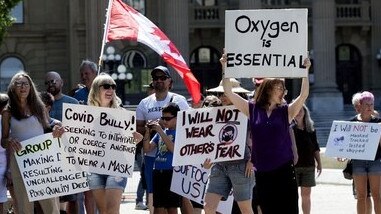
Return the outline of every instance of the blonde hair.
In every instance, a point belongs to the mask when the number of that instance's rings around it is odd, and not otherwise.
[[[102,73],[96,77],[92,83],[88,98],[88,105],[97,106],[101,106],[100,93],[100,86],[104,84],[114,84],[116,85],[115,81],[109,75],[105,73]],[[112,108],[116,108],[120,107],[121,103],[122,103],[120,98],[116,96],[115,90],[114,89],[113,98],[110,103],[109,107]]]
[[[310,112],[308,108],[304,103],[302,108],[303,108],[305,112],[303,119],[304,120],[305,128],[307,132],[313,132],[315,130],[314,126],[314,122],[311,117],[310,114]]]

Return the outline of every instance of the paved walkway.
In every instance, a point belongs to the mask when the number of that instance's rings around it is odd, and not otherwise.
[[[341,170],[335,169],[323,169],[321,176],[317,178],[317,186],[312,189],[312,214],[355,214],[356,206],[356,201],[353,197],[352,192],[351,181],[343,178]],[[133,178],[129,178],[127,186],[124,195],[124,199],[121,205],[120,213],[124,214],[127,213],[137,214],[140,213],[144,213],[148,214],[148,211],[143,211],[135,210],[135,197],[136,187],[138,182],[139,176],[139,172],[134,172]]]

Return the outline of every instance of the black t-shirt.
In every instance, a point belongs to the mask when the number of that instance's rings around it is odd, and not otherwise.
[[[298,154],[298,161],[295,167],[315,167],[315,152],[320,150],[317,140],[316,133],[315,131],[311,132],[307,132],[304,128],[304,130],[299,129],[295,126],[293,127],[295,138]]]
[[[375,160],[377,160],[381,158],[381,151],[380,144],[377,149],[376,156],[375,155]],[[380,123],[381,121],[381,119],[379,118],[373,118],[367,123]],[[354,117],[350,119],[350,121],[354,121],[355,123],[355,121],[360,122],[364,122],[357,119],[359,118],[356,116],[354,116]]]

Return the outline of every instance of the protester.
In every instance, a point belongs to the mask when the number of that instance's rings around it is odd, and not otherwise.
[[[51,71],[46,73],[45,77],[45,81],[46,91],[50,93],[50,94],[54,96],[53,103],[49,110],[49,115],[50,117],[59,121],[62,121],[62,115],[63,103],[79,104],[79,103],[76,99],[66,95],[62,93],[63,85],[63,81],[59,73]],[[67,203],[67,212],[71,214],[75,214],[79,212],[79,207],[77,198],[77,194],[68,195],[59,197],[61,203]],[[47,95],[42,94],[45,96]]]
[[[227,199],[227,198],[232,188],[233,190],[233,195],[241,213],[253,213],[252,202],[254,183],[254,176],[253,165],[250,159],[251,154],[250,153],[251,141],[250,134],[248,133],[245,150],[244,158],[240,160],[229,161],[214,163],[212,166],[211,172],[205,197],[204,209],[206,214],[216,212],[219,202],[223,199]],[[229,98],[225,96],[221,81],[220,85],[218,87],[207,90],[208,93],[214,93],[218,95],[223,106],[232,105],[232,103]],[[247,98],[247,93],[250,92],[240,86],[240,82],[233,78],[230,79],[233,83],[232,90],[241,95],[242,97]],[[236,207],[232,212],[239,212]],[[207,167],[209,159],[204,163]]]
[[[156,151],[156,155],[154,163],[153,178],[153,204],[155,213],[160,213],[177,214],[177,208],[181,206],[182,202],[182,197],[174,192],[170,191],[173,169],[172,163],[174,146],[176,131],[176,122],[177,114],[180,110],[179,106],[174,103],[169,103],[163,107],[161,121],[165,128],[164,131],[158,121],[154,121],[147,123],[146,130],[143,140],[144,152]],[[150,142],[150,130],[157,132]]]
[[[93,173],[89,177],[89,186],[95,200],[96,206],[100,214],[118,214],[119,212],[122,195],[127,183],[127,177],[121,177],[108,175]],[[94,80],[91,87],[88,99],[88,103],[90,106],[94,106],[110,108],[120,108],[121,100],[117,97],[115,92],[116,86],[115,81],[107,74],[102,73],[102,74],[97,76]],[[143,137],[140,133],[134,132],[133,135],[137,141],[141,141]]]
[[[256,91],[253,101],[247,101],[232,91],[232,84],[228,78],[223,78],[223,85],[225,94],[242,113],[249,117],[249,122],[253,141],[252,154],[252,160],[256,170],[256,181],[259,203],[263,214],[272,213],[282,213],[286,210],[288,214],[298,213],[298,195],[293,160],[293,154],[289,128],[292,120],[300,110],[309,93],[309,86],[308,77],[303,77],[302,82],[300,95],[289,105],[283,103],[286,90],[284,80],[276,78],[273,79],[265,78],[262,83]],[[223,65],[223,73],[225,69],[227,58],[225,52],[220,60]],[[304,60],[304,65],[308,70],[310,66],[309,59]]]
[[[33,202],[29,202],[27,192],[14,155],[14,151],[19,151],[22,147],[21,142],[39,135],[44,134],[44,131],[50,129],[45,112],[45,107],[38,95],[37,91],[33,82],[29,75],[23,72],[19,72],[13,76],[8,87],[9,105],[3,112],[2,117],[2,134],[1,145],[9,151],[10,157],[9,167],[11,174],[17,205],[18,212],[24,214],[34,214]],[[39,202],[44,213],[55,214],[59,214],[58,198],[50,198],[48,199],[37,201]]]
[[[160,120],[162,108],[170,102],[174,102],[179,106],[180,110],[184,110],[190,108],[184,96],[174,93],[168,91],[172,88],[173,81],[171,75],[169,71],[166,67],[162,66],[158,66],[153,69],[151,73],[153,85],[155,92],[142,100],[140,102],[136,110],[137,126],[137,131],[144,135],[146,130],[145,126],[148,121]],[[144,171],[147,186],[148,198],[148,206],[151,213],[153,213],[153,206],[152,202],[153,198],[152,177],[153,166],[156,154],[154,150],[145,154],[144,159],[145,168]],[[153,131],[149,134],[153,137]]]
[[[311,187],[316,186],[315,175],[315,167],[317,170],[317,175],[320,176],[322,169],[319,144],[318,144],[313,120],[310,116],[310,113],[306,105],[304,105],[294,119],[294,124],[293,128],[297,149],[299,159],[295,166],[296,178],[298,186],[301,187],[302,208],[303,214],[309,214],[311,211]]]
[[[357,195],[357,214],[364,214],[368,213],[366,202],[367,194],[367,184],[369,181],[371,196],[373,200],[374,210],[376,214],[381,213],[381,200],[380,196],[381,178],[381,149],[378,145],[376,154],[375,159],[371,161],[367,160],[362,160],[352,159],[353,169],[353,178]],[[351,121],[360,122],[376,123],[380,123],[381,119],[374,116],[374,95],[367,91],[363,91],[359,99],[358,114],[351,119]]]
[[[82,87],[78,89],[75,93],[73,97],[78,100],[79,104],[85,104],[86,106],[88,99],[89,91],[91,87],[92,83],[94,79],[97,75],[97,66],[94,62],[87,60],[83,60],[81,64],[79,69],[80,71],[80,75],[81,83],[86,87]]]
[[[8,201],[7,194],[7,168],[8,160],[7,156],[6,151],[3,147],[0,147],[0,207],[1,213],[4,209],[4,203]],[[7,104],[9,99],[8,95],[3,93],[0,93],[0,112],[2,112]],[[1,119],[1,114],[0,116],[0,121]]]
[[[361,96],[361,92],[356,92],[352,97],[352,104],[357,114],[359,114],[360,108],[361,107],[360,102]],[[371,195],[370,189],[369,180],[367,182],[367,195],[366,200],[367,214],[372,214],[372,200],[370,199]],[[355,185],[353,180],[352,183],[352,187],[354,198],[357,199],[357,195]],[[373,115],[374,117],[378,117],[379,116],[377,111],[374,110],[374,114]],[[338,159],[341,161],[345,161],[345,159]],[[351,160],[346,160],[349,161]]]
[[[57,72],[51,71],[45,75],[45,81],[46,91],[53,95],[54,97],[54,101],[52,107],[50,111],[50,117],[51,117],[60,121],[62,121],[62,115],[63,103],[67,103],[76,104],[80,103],[75,99],[62,93],[63,85],[63,81],[61,77]]]

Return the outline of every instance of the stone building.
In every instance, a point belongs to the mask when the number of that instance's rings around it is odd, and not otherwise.
[[[224,11],[240,9],[293,8],[308,8],[309,44],[313,66],[310,76],[311,84],[311,93],[308,101],[313,111],[342,110],[344,104],[350,103],[351,95],[360,90],[370,90],[380,97],[381,93],[381,1],[377,0],[124,0],[136,8],[161,28],[177,47],[202,85],[203,90],[217,86],[221,78],[219,60],[224,44]],[[107,1],[81,0],[24,0],[14,11],[17,21],[10,29],[0,48],[0,90],[5,91],[11,76],[20,69],[26,70],[43,90],[44,75],[47,71],[54,70],[60,73],[66,83],[66,90],[73,88],[79,81],[78,67],[83,58],[98,62],[100,57]],[[150,82],[150,70],[157,65],[163,63],[157,54],[143,45],[126,41],[114,41],[106,45],[103,66],[104,71],[113,73],[118,82],[118,92],[125,100],[125,104],[137,104],[145,95],[144,85]],[[179,75],[174,75],[174,91],[188,95]],[[286,83],[292,94],[298,94],[300,80],[291,80]],[[243,79],[243,83],[248,89],[252,88],[251,80]],[[376,105],[380,105],[381,99],[376,99]]]

